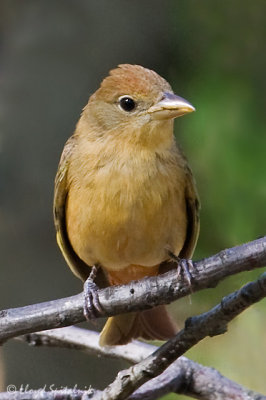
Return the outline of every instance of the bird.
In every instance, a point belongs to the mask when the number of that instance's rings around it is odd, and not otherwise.
[[[95,282],[100,287],[124,284],[147,277],[156,276],[161,273],[161,266],[176,257],[178,259],[191,259],[199,235],[199,213],[200,205],[194,178],[188,162],[176,141],[174,133],[174,119],[196,110],[188,101],[176,95],[168,82],[154,71],[140,65],[120,64],[104,79],[96,92],[92,94],[82,112],[73,134],[66,142],[60,160],[55,180],[54,203],[54,218],[57,242],[67,263],[74,274],[84,282],[89,276],[93,266],[97,266],[98,270]],[[100,335],[99,345],[108,346],[125,344],[136,338],[165,340],[173,336],[177,331],[177,326],[166,310],[165,306],[158,306],[147,310],[117,315],[108,319]]]

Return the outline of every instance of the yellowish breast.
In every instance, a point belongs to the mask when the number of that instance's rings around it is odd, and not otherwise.
[[[67,229],[70,241],[78,256],[89,265],[99,263],[108,270],[118,270],[133,264],[145,266],[155,266],[167,258],[166,249],[170,249],[178,255],[185,241],[187,223],[185,199],[184,195],[185,175],[176,148],[167,155],[158,157],[155,153],[139,152],[133,154],[121,155],[117,149],[112,158],[95,155],[87,156],[88,152],[74,161],[69,172],[69,191],[66,212]]]

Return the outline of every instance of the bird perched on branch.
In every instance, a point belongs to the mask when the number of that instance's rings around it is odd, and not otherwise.
[[[100,87],[90,98],[81,115],[74,133],[66,143],[61,158],[55,182],[54,213],[58,244],[72,272],[84,281],[88,278],[92,266],[100,266],[95,282],[100,286],[123,284],[145,277],[159,274],[162,262],[169,260],[174,256],[184,258],[191,258],[197,240],[199,228],[199,203],[191,171],[175,140],[173,133],[173,123],[175,118],[194,111],[194,107],[184,99],[175,95],[169,83],[155,72],[138,65],[123,64],[111,71],[108,77],[103,80]],[[100,337],[100,345],[125,344],[133,338],[142,337],[146,339],[167,339],[176,333],[176,327],[163,305],[150,310],[120,315],[108,319]]]

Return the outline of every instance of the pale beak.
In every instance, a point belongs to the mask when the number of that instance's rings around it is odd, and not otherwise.
[[[157,120],[169,119],[179,117],[188,113],[195,111],[195,108],[186,100],[170,92],[166,92],[161,100],[152,106],[148,110],[149,115],[150,113],[152,119],[159,119]]]

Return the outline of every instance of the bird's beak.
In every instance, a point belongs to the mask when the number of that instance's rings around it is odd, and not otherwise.
[[[150,114],[152,119],[156,119],[159,120],[176,118],[191,112],[195,111],[195,108],[186,100],[170,92],[166,92],[161,100],[152,106],[148,109],[148,113]]]

